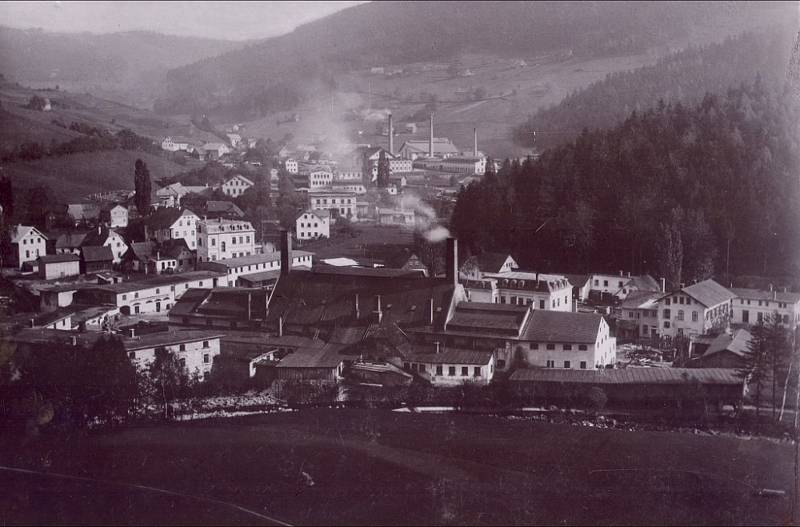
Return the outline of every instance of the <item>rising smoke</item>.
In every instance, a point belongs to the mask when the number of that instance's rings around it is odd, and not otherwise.
[[[430,243],[437,243],[443,241],[450,236],[449,230],[440,224],[435,210],[416,195],[410,192],[406,191],[399,197],[395,198],[395,203],[398,208],[405,210],[413,210],[415,213],[415,230],[421,233]]]

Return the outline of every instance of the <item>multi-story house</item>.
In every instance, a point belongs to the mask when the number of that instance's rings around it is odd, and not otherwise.
[[[186,209],[181,210],[176,208],[162,208],[154,212],[145,222],[148,230],[147,235],[149,239],[162,243],[172,240],[179,239],[183,239],[186,243],[189,249],[193,250],[197,248],[197,223],[201,220],[198,216],[190,210]]]
[[[299,215],[296,221],[296,236],[298,240],[305,240],[323,238],[330,238],[330,211],[321,209],[319,210],[308,210]]]
[[[609,326],[601,315],[589,313],[567,313],[537,310],[531,313],[530,320],[521,338],[525,341],[522,354],[527,364],[536,367],[575,369],[594,369],[614,365],[616,361],[616,338],[611,335]]]
[[[202,220],[197,223],[197,241],[198,263],[250,255],[255,253],[255,231],[251,223],[247,221],[233,220],[219,218],[215,220]]]
[[[196,376],[201,380],[208,380],[215,358],[221,353],[220,340],[224,335],[218,332],[187,329],[174,330],[129,336],[123,339],[124,346],[130,360],[139,367],[146,367],[154,361],[156,356],[156,350],[163,349],[176,357],[182,367],[186,368],[189,375]]]
[[[752,325],[773,316],[777,316],[782,324],[792,329],[800,326],[800,293],[772,290],[767,291],[763,290],[743,288],[732,288],[732,292],[737,297],[733,302],[733,323]]]
[[[350,193],[331,191],[318,190],[309,193],[309,200],[312,210],[329,210],[333,215],[337,215],[345,217],[351,217],[355,218],[357,215],[357,198],[355,194]]]
[[[45,235],[34,226],[16,225],[11,230],[11,240],[12,248],[10,265],[20,269],[24,263],[36,261],[38,257],[46,255],[46,249],[47,239]]]
[[[128,209],[122,205],[111,203],[101,208],[100,215],[100,220],[105,223],[108,227],[115,228],[127,227],[129,218]]]
[[[191,143],[189,139],[181,137],[166,137],[161,144],[161,149],[173,152],[180,151],[188,151]]]
[[[668,337],[683,336],[691,337],[703,335],[713,329],[721,331],[730,324],[733,313],[733,301],[735,294],[713,280],[708,279],[663,295],[658,302],[658,319],[659,335]]]
[[[531,306],[532,309],[554,311],[572,311],[572,286],[564,276],[547,274],[512,271],[501,273],[486,273],[484,277],[497,280],[497,300],[502,303]]]
[[[222,192],[226,195],[234,198],[244,194],[245,191],[254,185],[254,182],[240,174],[237,174],[224,182],[221,187]]]
[[[290,174],[298,174],[299,170],[299,165],[298,161],[292,158],[284,160],[284,169]]]
[[[239,277],[272,272],[277,276],[281,268],[281,253],[277,251],[272,253],[257,254],[221,260],[204,262],[198,265],[198,269],[213,271],[225,274],[231,287],[239,287],[244,285],[239,281]],[[303,251],[293,250],[291,267],[302,267],[311,268],[313,253]]]
[[[98,227],[96,231],[89,232],[82,242],[81,247],[91,246],[95,247],[100,246],[106,246],[110,248],[113,256],[113,264],[120,264],[123,256],[128,249],[128,245],[122,236],[112,228]]]
[[[629,295],[622,303],[618,311],[617,336],[633,339],[658,337],[658,302],[664,294],[659,292],[636,292]]]

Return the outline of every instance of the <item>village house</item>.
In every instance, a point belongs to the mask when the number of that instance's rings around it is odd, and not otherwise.
[[[10,236],[12,248],[10,266],[21,268],[25,262],[34,262],[41,256],[46,255],[47,237],[35,227],[23,225],[16,225],[11,230]]]
[[[496,274],[509,272],[518,269],[518,265],[511,255],[503,253],[485,252],[480,254],[464,258],[460,264],[459,271],[459,277],[468,280],[479,280],[483,278],[485,274],[493,273]]]
[[[618,309],[619,313],[616,329],[618,337],[634,340],[656,338],[658,334],[658,302],[664,294],[659,292],[635,292],[627,296]]]
[[[105,227],[98,226],[96,230],[89,232],[82,242],[82,247],[87,246],[105,246],[111,248],[113,259],[113,263],[118,264],[122,262],[122,257],[128,249],[127,243],[121,235],[113,229]]]
[[[229,201],[208,200],[205,204],[202,210],[202,215],[208,219],[224,218],[229,219],[243,219],[245,216],[244,212],[234,203]]]
[[[100,218],[100,205],[97,203],[92,202],[88,203],[67,204],[67,214],[72,220],[76,226],[95,223]]]
[[[279,272],[281,268],[281,252],[271,252],[263,254],[257,254],[213,261],[206,261],[198,264],[198,269],[214,271],[227,275],[229,284],[233,286],[240,286],[239,277],[270,271]],[[294,250],[292,254],[292,267],[303,267],[312,268],[313,253]]]
[[[80,258],[73,254],[62,254],[60,255],[43,255],[38,258],[38,271],[41,279],[48,280],[80,275]]]
[[[100,220],[106,225],[111,228],[123,227],[127,227],[129,218],[128,209],[120,204],[110,203],[103,206],[100,211]]]
[[[243,194],[248,189],[254,186],[254,182],[240,174],[238,174],[226,180],[222,185],[221,189],[224,194],[233,198],[235,198]]]
[[[173,259],[177,264],[173,272],[181,273],[195,270],[196,266],[196,251],[191,251],[186,242],[182,237],[177,239],[167,240],[160,244],[159,251],[167,257]]]
[[[200,153],[202,158],[206,160],[219,160],[223,156],[230,153],[232,151],[230,147],[224,143],[220,142],[211,142],[203,144],[200,148]]]
[[[416,226],[416,216],[414,210],[399,208],[384,208],[378,207],[376,210],[376,218],[379,225],[386,225],[403,226],[412,228]]]
[[[188,151],[192,142],[188,138],[175,136],[175,137],[168,136],[163,139],[161,143],[161,149],[172,152],[183,151]]]
[[[498,302],[503,303],[522,305],[530,305],[532,309],[573,312],[572,291],[572,286],[564,276],[516,271],[511,271],[500,273],[485,273],[485,278],[496,280]]]
[[[319,210],[308,210],[300,214],[295,221],[296,225],[296,236],[298,240],[305,240],[323,238],[330,238],[330,214],[329,210],[321,209]]]
[[[192,186],[184,185],[180,182],[176,182],[156,190],[155,193],[159,207],[179,207],[183,198],[190,193],[203,194],[208,194],[211,190],[207,185],[201,186]]]
[[[659,335],[672,338],[679,336],[694,337],[708,333],[712,329],[720,331],[726,328],[730,324],[733,312],[732,304],[736,295],[710,278],[701,282],[662,295],[658,302],[659,318]]]
[[[114,254],[110,246],[90,245],[83,245],[80,249],[80,266],[81,274],[94,273],[105,271],[112,271],[114,262]]]
[[[427,380],[434,386],[456,386],[468,383],[479,385],[487,385],[492,381],[495,371],[495,357],[492,352],[479,350],[463,350],[455,348],[443,348],[438,351],[417,353],[413,354],[403,361],[403,366],[406,371],[410,371]]]
[[[626,275],[620,270],[618,275],[608,274],[595,274],[591,275],[591,284],[590,295],[601,301],[623,300],[631,293],[637,291],[648,291],[652,292],[663,291],[663,285],[659,285],[654,278],[648,275],[636,276],[631,276],[631,272]]]
[[[298,174],[299,170],[299,164],[297,160],[292,158],[284,160],[284,169],[290,174]]]
[[[218,218],[214,220],[202,220],[197,223],[197,243],[198,263],[250,255],[255,253],[255,230],[250,222]]]
[[[333,192],[344,193],[356,195],[363,195],[367,193],[366,187],[362,182],[346,181],[335,181],[326,188],[331,190]]]
[[[200,219],[195,213],[188,209],[166,208],[157,210],[144,221],[147,228],[148,238],[161,243],[171,240],[180,239],[184,240],[189,248],[193,250],[197,248],[197,225]]]
[[[128,336],[122,340],[130,360],[139,366],[145,367],[154,362],[157,350],[163,349],[172,354],[178,359],[180,365],[185,368],[190,376],[196,376],[201,380],[208,380],[215,358],[220,355],[221,350],[220,341],[224,335],[218,332],[188,329],[181,329]]]
[[[346,358],[340,352],[345,346],[333,343],[323,343],[319,348],[300,349],[287,355],[276,364],[276,375],[278,380],[293,381],[319,381],[331,383],[338,383],[342,378]]]
[[[747,330],[739,328],[731,332],[724,332],[716,336],[697,337],[691,341],[689,352],[690,359],[686,365],[690,368],[722,368],[741,369],[745,364],[746,357],[749,352],[749,347],[752,336]]]
[[[308,176],[308,185],[309,189],[313,189],[322,188],[330,186],[333,180],[333,173],[327,169],[315,168],[310,168],[306,169],[300,169],[299,175]]]
[[[772,289],[767,291],[755,289],[741,288],[732,288],[731,292],[737,297],[733,302],[733,316],[732,323],[753,325],[762,321],[766,321],[767,317],[777,316],[782,324],[790,329],[796,329],[800,323],[800,293],[794,293],[786,291],[779,291]]]
[[[89,232],[69,232],[59,235],[55,242],[54,254],[71,254],[80,255],[80,248]]]
[[[611,335],[609,325],[601,315],[589,313],[570,313],[536,310],[531,313],[531,317],[521,339],[527,342],[527,349],[523,348],[523,355],[527,364],[536,367],[575,369],[590,369],[610,367],[616,363],[616,338]]]
[[[154,313],[168,311],[185,292],[192,288],[206,288],[227,287],[230,283],[224,274],[211,271],[196,271],[186,273],[156,276],[150,278],[84,288],[75,293],[76,301],[92,305],[103,304],[117,306],[123,315]]]

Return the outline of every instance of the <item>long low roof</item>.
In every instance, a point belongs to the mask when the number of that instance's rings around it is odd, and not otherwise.
[[[226,274],[213,271],[204,271],[202,270],[170,275],[159,275],[152,278],[99,286],[92,289],[95,289],[117,293],[125,293],[149,288],[176,284],[209,278],[210,279],[223,277]]]
[[[409,362],[418,362],[430,364],[447,364],[470,365],[487,365],[491,360],[493,353],[490,351],[457,349],[447,349],[439,353],[420,353],[413,355],[409,358]]]
[[[218,339],[223,337],[224,333],[200,330],[188,329],[182,329],[178,330],[174,330],[150,333],[132,337],[123,338],[124,347],[128,350],[144,349],[153,347],[173,345],[204,340]]]
[[[336,344],[327,344],[322,347],[317,349],[304,349],[291,353],[282,359],[277,365],[278,368],[336,368],[342,363],[345,357],[340,354],[340,350],[344,349],[344,346]]]
[[[635,368],[592,370],[582,370],[542,368],[517,369],[510,377],[511,382],[572,383],[585,384],[642,385],[653,384],[672,385],[699,382],[703,384],[726,385],[742,385],[743,381],[737,374],[737,370],[721,368]]]
[[[202,262],[211,266],[215,264],[224,266],[228,268],[234,268],[243,266],[278,261],[281,259],[281,251],[270,252],[272,253],[254,254],[232,258],[216,260],[209,262]],[[309,256],[313,256],[314,253],[297,250],[292,250],[292,256],[293,260],[298,257]]]

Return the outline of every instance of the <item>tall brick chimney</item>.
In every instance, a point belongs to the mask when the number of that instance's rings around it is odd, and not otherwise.
[[[287,275],[290,273],[292,258],[292,246],[291,235],[287,230],[283,229],[281,231],[281,253],[280,257],[281,267],[280,272],[281,276]]]
[[[459,276],[458,271],[458,248],[457,239],[450,237],[447,238],[446,259],[446,278],[448,282],[454,286],[457,285]]]
[[[393,127],[393,118],[391,112],[388,115],[388,135],[389,137],[388,142],[389,154],[394,155]]]

